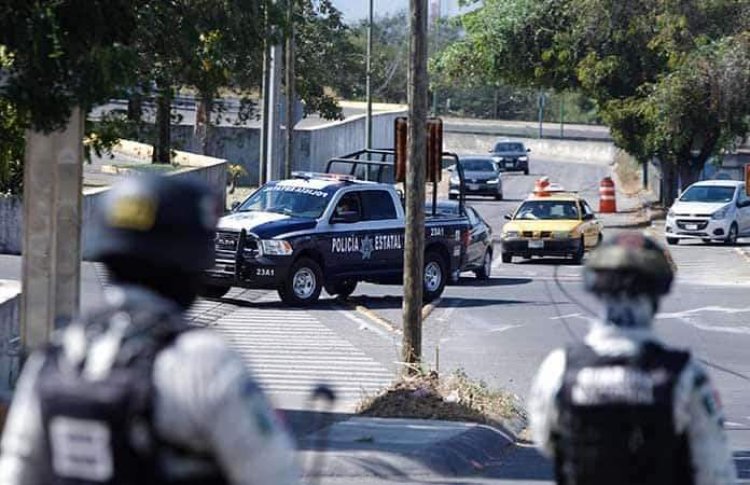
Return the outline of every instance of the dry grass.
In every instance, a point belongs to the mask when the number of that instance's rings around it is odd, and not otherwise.
[[[462,370],[441,378],[436,372],[432,371],[399,380],[377,395],[367,397],[359,404],[357,412],[365,416],[380,417],[425,419],[472,422],[491,425],[503,425],[507,422],[525,418],[525,413],[516,396],[507,392],[490,389],[484,382],[471,380]]]

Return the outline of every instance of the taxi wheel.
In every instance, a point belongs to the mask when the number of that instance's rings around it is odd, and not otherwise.
[[[428,303],[440,297],[444,289],[447,282],[448,276],[446,269],[446,265],[441,255],[434,251],[429,251],[425,254],[424,263],[423,286],[423,302]]]
[[[502,258],[502,262],[507,264],[508,263],[512,263],[513,255],[514,254],[503,252],[501,256]]]
[[[582,261],[584,256],[585,248],[584,242],[583,238],[581,238],[578,250],[573,255],[573,262],[576,264],[580,264]]]
[[[679,244],[679,238],[673,238],[667,237],[666,240],[668,245],[675,245]]]
[[[198,292],[199,296],[208,298],[212,298],[217,299],[223,297],[231,288],[230,286],[226,286],[206,284],[201,286]]]
[[[310,305],[316,302],[320,295],[322,288],[322,272],[319,265],[314,260],[303,257],[293,264],[287,280],[278,291],[280,297],[285,304],[298,307]]]
[[[490,279],[492,266],[492,254],[488,249],[485,253],[483,260],[482,267],[476,270],[475,269],[475,274],[478,279],[482,280],[486,280]]]
[[[345,280],[334,285],[332,289],[334,295],[340,298],[345,299],[349,297],[355,290],[357,286],[358,282],[354,280]]]

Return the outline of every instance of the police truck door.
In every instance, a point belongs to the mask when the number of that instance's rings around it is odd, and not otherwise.
[[[363,218],[370,229],[366,236],[372,239],[372,253],[368,267],[374,271],[387,273],[392,272],[397,273],[401,271],[403,254],[403,241],[404,227],[402,221],[398,217],[393,197],[389,191],[375,189],[360,192],[363,210]]]

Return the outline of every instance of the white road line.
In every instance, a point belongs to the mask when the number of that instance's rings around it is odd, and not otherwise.
[[[387,331],[378,325],[372,324],[353,314],[353,311],[347,310],[337,306],[334,306],[338,313],[359,326],[359,330],[366,329],[389,341],[394,341],[394,334]]]
[[[282,310],[258,308],[239,308],[233,313],[217,320],[214,329],[225,337],[233,348],[237,350],[253,371],[264,389],[277,395],[287,393],[309,393],[317,384],[325,382],[346,399],[354,400],[368,392],[374,392],[388,385],[393,379],[393,373],[342,337],[320,322],[315,316],[294,310],[287,312]],[[387,332],[371,325],[361,318],[355,316],[349,320],[386,338],[393,338]]]
[[[524,325],[516,324],[514,325],[504,325],[495,329],[489,331],[488,333],[500,333],[516,328],[522,327]]]

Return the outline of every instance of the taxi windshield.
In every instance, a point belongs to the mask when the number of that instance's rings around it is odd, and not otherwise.
[[[314,219],[320,217],[325,210],[330,199],[327,192],[301,186],[274,184],[265,186],[257,191],[237,208],[237,212],[270,212],[283,214],[296,217]]]
[[[734,199],[735,187],[729,186],[692,186],[681,196],[680,201],[687,202],[725,203],[730,202]]]
[[[577,205],[575,201],[528,201],[523,203],[517,211],[514,217],[515,220],[575,220],[579,219],[579,213]]]

